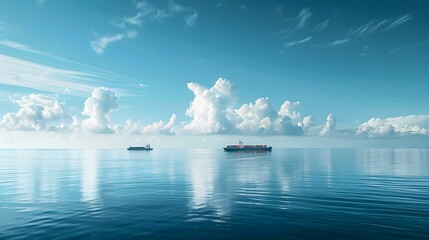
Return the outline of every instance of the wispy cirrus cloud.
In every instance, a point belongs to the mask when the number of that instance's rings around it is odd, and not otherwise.
[[[413,17],[409,14],[406,14],[406,15],[394,18],[390,18],[381,20],[371,20],[367,23],[363,25],[353,28],[349,29],[347,33],[346,32],[346,36],[352,38],[356,38],[364,36],[375,32],[384,31],[389,31],[410,20]]]
[[[275,33],[280,36],[281,40],[282,39],[286,38],[294,33],[298,30],[303,29],[307,23],[308,19],[312,16],[312,13],[309,8],[303,8],[299,13],[299,14],[294,17],[283,20],[282,23],[288,25]]]
[[[187,27],[188,26],[193,26],[195,23],[198,17],[198,13],[196,12],[194,12],[194,13],[185,17]]]
[[[138,12],[135,16],[129,17],[125,17],[116,25],[121,27],[125,27],[128,25],[136,25],[140,27],[143,23],[145,23],[166,18],[173,17],[177,15],[183,15],[186,25],[190,26],[194,24],[198,17],[198,13],[195,9],[179,4],[172,0],[169,0],[165,8],[156,7],[155,5],[147,1],[140,1],[135,3],[135,7]]]
[[[134,38],[138,33],[137,29],[141,28],[143,24],[159,20],[176,16],[183,16],[186,26],[191,26],[195,25],[198,18],[198,13],[195,9],[179,4],[172,0],[169,0],[164,8],[158,7],[147,1],[138,1],[133,4],[137,13],[132,16],[128,16],[124,17],[119,20],[114,20],[111,24],[128,30],[124,33],[120,33],[105,35],[98,37],[90,43],[91,48],[98,54],[104,53],[106,48],[112,43],[120,41],[127,38]]]
[[[350,38],[346,38],[344,39],[338,39],[324,45],[321,46],[323,47],[332,47],[344,44],[350,41]]]
[[[395,19],[393,21],[390,25],[385,28],[385,30],[390,30],[397,27],[398,26],[410,20],[413,17],[410,14],[406,14],[406,15],[399,17],[398,17]]]
[[[125,27],[134,25],[135,26],[141,27],[143,23],[147,23],[153,21],[158,20],[169,17],[171,16],[171,12],[166,9],[157,8],[157,7],[150,3],[146,1],[135,2],[135,7],[137,11],[138,11],[136,15],[128,17],[125,17],[118,21],[114,21],[114,25],[125,28]]]
[[[125,38],[133,38],[137,36],[137,31],[135,31],[131,30],[124,34],[120,33],[113,35],[106,35],[101,37],[96,40],[91,41],[90,45],[93,50],[98,54],[100,54],[104,53],[106,47],[110,44],[121,40]]]
[[[94,82],[96,76],[91,74],[82,72],[69,70],[45,65],[26,60],[16,58],[0,54],[0,84],[11,85],[56,93],[63,92],[65,88],[69,89],[74,95],[80,96],[84,96],[95,87],[87,82]]]
[[[301,11],[296,18],[298,22],[298,23],[295,28],[298,29],[303,28],[306,24],[307,20],[312,16],[312,13],[309,8],[305,8],[301,10]]]
[[[307,37],[301,40],[293,41],[289,42],[284,45],[286,48],[290,48],[290,47],[302,44],[310,41],[313,38],[310,36]]]
[[[408,44],[400,46],[397,47],[389,50],[388,53],[393,53],[408,49],[419,47],[429,46],[429,38],[426,39],[421,41],[419,41]]]
[[[16,28],[13,26],[7,23],[0,21],[0,32],[3,36],[7,35],[11,35],[16,34]]]
[[[315,45],[315,47],[332,47],[342,45],[349,42],[362,37],[378,32],[382,32],[389,31],[410,20],[413,17],[409,14],[400,17],[394,18],[389,18],[381,20],[371,20],[365,24],[361,25],[357,27],[350,28],[344,35],[343,33],[341,38],[334,40],[328,43]],[[316,30],[319,27],[320,24],[315,27]]]
[[[314,29],[317,30],[321,31],[322,30],[326,29],[328,27],[329,23],[329,19],[327,19],[323,21],[316,25]]]
[[[4,40],[0,40],[0,45],[5,46],[11,48],[13,48],[17,50],[33,53],[42,54],[42,53],[33,49],[29,46],[18,42],[7,40],[9,39],[2,39]]]
[[[100,82],[108,80],[108,85],[114,89],[122,96],[129,96],[132,92],[124,89],[123,79],[126,79],[131,83],[137,84],[138,81],[125,75],[84,64],[68,59],[56,56],[46,52],[36,49],[29,45],[3,38],[0,42],[0,48],[7,48],[23,52],[23,58],[18,58],[0,54],[0,84],[4,84],[56,93],[60,93],[78,96],[84,96],[94,88]],[[50,66],[45,63],[54,61],[56,67]],[[129,32],[127,37],[133,37],[134,32]],[[44,64],[40,63],[42,57]]]

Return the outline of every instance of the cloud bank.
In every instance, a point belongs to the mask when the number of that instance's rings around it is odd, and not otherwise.
[[[31,94],[24,96],[17,100],[11,99],[11,102],[19,106],[18,112],[9,112],[3,115],[0,122],[0,127],[10,131],[27,131],[68,132],[80,131],[92,134],[118,134],[157,135],[173,135],[177,134],[191,135],[230,134],[261,136],[307,136],[367,138],[376,139],[410,137],[429,137],[429,115],[415,115],[395,117],[382,119],[374,117],[363,123],[354,127],[342,128],[338,127],[336,118],[332,114],[328,115],[324,124],[318,124],[312,115],[303,116],[299,110],[302,103],[285,100],[277,110],[268,97],[261,97],[252,102],[239,105],[237,90],[233,83],[220,77],[210,88],[193,82],[187,84],[188,89],[193,93],[194,97],[185,111],[190,120],[178,122],[177,115],[173,113],[168,120],[162,120],[147,124],[129,119],[122,123],[112,123],[110,116],[111,112],[119,108],[120,103],[117,94],[111,89],[100,87],[94,89],[89,97],[84,101],[81,115],[75,116],[65,110],[64,103],[55,98],[38,94]]]
[[[32,94],[25,96],[18,100],[11,99],[12,102],[19,105],[20,109],[15,113],[6,113],[0,122],[0,126],[9,130],[36,131],[63,131],[67,128],[66,124],[67,116],[62,102],[46,96],[35,94]]]
[[[356,135],[371,138],[403,137],[404,136],[429,136],[429,115],[411,115],[409,116],[405,116],[390,118],[383,119],[379,118],[372,118],[367,121],[359,126],[356,131]]]

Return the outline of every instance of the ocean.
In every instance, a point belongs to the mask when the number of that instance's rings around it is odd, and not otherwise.
[[[429,149],[421,148],[395,149],[275,149],[271,152],[226,153],[219,149],[156,149],[150,152],[119,150],[0,150],[0,239],[337,239],[429,239]]]

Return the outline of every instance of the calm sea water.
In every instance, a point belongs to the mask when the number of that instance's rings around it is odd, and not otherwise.
[[[270,153],[227,153],[220,150],[155,150],[151,152],[129,152],[125,150],[0,150],[0,239],[271,239],[429,239],[429,149],[275,149]]]

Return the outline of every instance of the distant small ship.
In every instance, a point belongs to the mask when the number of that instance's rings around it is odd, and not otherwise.
[[[151,148],[150,144],[145,145],[143,148],[142,146],[132,147],[131,146],[126,149],[128,150],[136,150],[149,151],[154,149],[152,148]]]
[[[240,140],[238,145],[228,145],[225,147],[223,149],[228,152],[239,151],[270,151],[272,150],[272,146],[262,145],[243,145],[245,144],[241,141]]]

